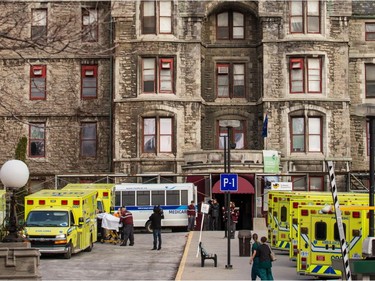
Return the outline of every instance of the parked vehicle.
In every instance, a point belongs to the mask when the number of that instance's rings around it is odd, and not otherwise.
[[[38,248],[42,254],[46,253],[53,254],[64,254],[65,258],[70,259],[72,254],[77,253],[84,250],[91,251],[95,242],[97,241],[96,211],[97,203],[97,191],[91,190],[42,190],[25,197],[25,233],[28,241],[30,241],[32,247]]]
[[[136,227],[145,227],[148,232],[152,232],[150,227],[151,223],[149,219],[155,205],[160,205],[164,213],[164,218],[162,221],[162,227],[175,228],[182,228],[187,229],[188,222],[187,215],[187,210],[190,202],[197,199],[197,187],[191,183],[179,183],[157,184],[148,184],[124,183],[115,187],[116,199],[115,209],[117,210],[120,206],[124,206],[133,213],[134,225]]]

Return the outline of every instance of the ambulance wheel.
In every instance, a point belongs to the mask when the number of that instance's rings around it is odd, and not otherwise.
[[[72,254],[72,245],[70,242],[68,245],[67,251],[64,255],[65,260],[66,259],[70,259]]]
[[[85,251],[87,252],[91,252],[94,246],[92,236],[90,239],[90,244],[88,248],[87,247]]]
[[[153,232],[151,226],[151,221],[147,221],[145,226],[146,232],[151,233]]]

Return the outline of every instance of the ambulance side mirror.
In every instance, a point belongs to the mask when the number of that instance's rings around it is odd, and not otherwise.
[[[79,219],[79,225],[83,225],[84,221],[84,219],[85,218],[81,217]]]

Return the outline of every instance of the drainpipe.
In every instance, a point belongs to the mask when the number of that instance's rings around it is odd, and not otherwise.
[[[110,104],[109,109],[109,153],[108,158],[109,168],[109,172],[114,172],[113,169],[113,132],[113,99],[113,90],[114,86],[113,69],[114,65],[113,60],[113,42],[114,38],[113,33],[113,19],[111,15],[110,14],[109,29],[109,42],[111,51],[110,52],[110,71],[109,76],[110,74],[109,101]]]

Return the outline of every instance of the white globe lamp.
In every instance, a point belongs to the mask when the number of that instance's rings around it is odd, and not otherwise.
[[[3,184],[7,189],[8,191],[12,191],[11,196],[10,208],[9,223],[7,227],[8,233],[4,238],[2,242],[19,242],[24,240],[18,234],[19,227],[17,218],[16,213],[16,202],[15,191],[20,188],[26,185],[29,178],[29,170],[27,166],[23,161],[17,160],[9,160],[3,164],[0,170],[0,179]]]

